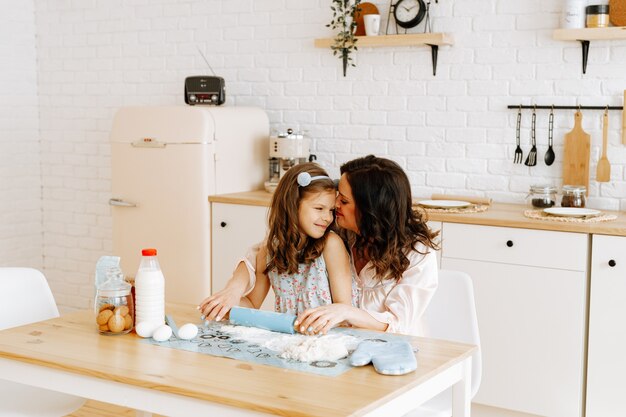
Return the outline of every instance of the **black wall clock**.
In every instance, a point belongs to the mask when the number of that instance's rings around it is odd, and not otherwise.
[[[426,14],[426,6],[423,0],[398,0],[393,7],[393,14],[397,25],[405,29],[413,28],[419,24],[424,18]]]

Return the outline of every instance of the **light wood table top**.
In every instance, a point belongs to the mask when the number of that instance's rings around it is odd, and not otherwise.
[[[265,413],[289,416],[357,416],[364,415],[399,396],[471,356],[476,347],[467,345],[429,339],[415,338],[414,342],[419,346],[417,371],[403,376],[384,376],[375,372],[372,366],[352,369],[336,377],[329,377],[175,349],[166,348],[144,343],[133,333],[120,336],[100,336],[96,329],[94,313],[90,311],[79,311],[55,319],[0,331],[0,358],[99,379],[107,380],[142,388]],[[200,321],[195,306],[168,304],[167,311],[180,323]]]
[[[626,213],[620,212],[603,211],[604,213],[617,215],[617,219],[613,221],[590,223],[571,223],[531,219],[524,216],[523,212],[529,208],[525,205],[493,203],[486,212],[463,214],[441,213],[432,212],[428,213],[428,219],[434,221],[492,226],[545,230],[621,236],[626,236]],[[269,207],[272,194],[263,190],[208,196],[210,202],[259,206]]]

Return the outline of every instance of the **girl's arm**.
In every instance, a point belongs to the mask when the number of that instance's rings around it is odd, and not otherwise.
[[[241,259],[231,277],[228,281],[225,288],[206,298],[199,304],[198,308],[202,314],[202,319],[219,321],[226,316],[232,307],[240,304],[241,299],[252,290],[255,284],[256,276],[256,260],[259,249],[265,244],[263,242],[250,247],[245,257]]]
[[[246,296],[241,299],[240,305],[253,308],[259,309],[266,297],[270,287],[270,282],[268,276],[264,272],[267,259],[267,250],[266,245],[263,245],[258,252],[256,258],[256,273],[255,271],[256,281],[254,287]]]
[[[327,270],[332,299],[333,303],[340,303],[350,305],[352,304],[352,278],[349,255],[345,247],[342,239],[334,233],[327,233],[323,255]]]
[[[335,303],[328,305],[322,306],[312,309],[307,309],[299,316],[294,324],[297,330],[305,334],[326,334],[331,328],[335,327],[344,322],[348,323],[353,327],[370,329],[381,331],[386,331],[388,324],[377,320],[365,310],[349,305]]]

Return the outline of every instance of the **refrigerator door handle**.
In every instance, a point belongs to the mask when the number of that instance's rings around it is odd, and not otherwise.
[[[138,206],[134,203],[125,201],[121,199],[113,198],[112,197],[109,201],[109,205],[113,206],[126,207],[135,207]]]

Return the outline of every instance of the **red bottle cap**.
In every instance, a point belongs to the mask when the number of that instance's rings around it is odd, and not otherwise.
[[[142,249],[142,256],[156,256],[157,254],[157,250],[152,248],[148,249]]]

